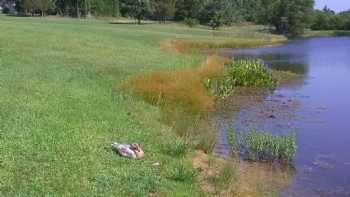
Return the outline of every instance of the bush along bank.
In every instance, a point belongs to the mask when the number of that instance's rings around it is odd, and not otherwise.
[[[268,89],[274,89],[277,85],[277,80],[273,76],[272,71],[265,66],[261,61],[257,60],[252,60],[247,59],[243,60],[233,60],[232,63],[226,66],[225,71],[223,75],[217,78],[213,78],[209,79],[205,82],[206,87],[211,94],[221,97],[225,97],[229,95],[233,90],[234,92],[235,87],[242,87],[240,86],[248,87],[252,87]]]

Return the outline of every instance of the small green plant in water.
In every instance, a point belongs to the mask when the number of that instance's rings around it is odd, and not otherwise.
[[[215,92],[215,94],[221,97],[225,97],[233,91],[235,87],[243,86],[244,87],[257,87],[270,89],[274,89],[277,85],[277,81],[273,78],[272,71],[265,66],[261,61],[253,59],[243,59],[239,60],[234,60],[225,70],[225,74],[221,77],[217,79],[211,79],[206,81],[205,84],[206,88],[208,89],[210,93]]]
[[[244,153],[244,155],[248,157],[249,160],[258,161],[278,161],[282,163],[290,163],[294,160],[297,148],[296,141],[296,134],[294,130],[290,135],[274,135],[266,131],[257,131],[253,129],[246,132],[238,132],[232,131],[229,135],[230,145],[234,153]]]

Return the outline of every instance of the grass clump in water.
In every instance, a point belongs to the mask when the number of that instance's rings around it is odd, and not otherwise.
[[[261,87],[274,88],[276,85],[276,81],[273,79],[271,71],[264,66],[260,61],[256,60],[235,60],[237,61],[233,61],[233,62],[229,68],[228,73],[228,78],[230,83],[234,86],[248,86]]]
[[[206,81],[206,87],[213,93],[217,95],[222,97],[226,96],[231,93],[235,89],[233,88],[241,86],[248,87],[257,87],[262,88],[273,89],[277,86],[277,81],[273,78],[272,71],[265,66],[261,61],[257,60],[251,60],[249,59],[245,60],[235,60],[226,68],[224,76],[218,79],[213,79],[215,80],[210,79]]]
[[[243,153],[243,155],[248,157],[249,160],[258,161],[272,161],[270,162],[278,161],[281,163],[290,163],[294,160],[297,148],[296,141],[296,134],[293,130],[290,135],[285,135],[277,136],[279,135],[274,135],[266,131],[259,131],[259,132],[254,129],[246,132],[234,132],[234,131],[229,134],[229,139],[233,152],[239,153]]]

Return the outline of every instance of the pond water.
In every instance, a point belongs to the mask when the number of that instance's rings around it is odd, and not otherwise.
[[[291,41],[279,46],[264,48],[232,50],[222,48],[218,53],[232,57],[255,57],[261,59],[268,65],[276,69],[292,71],[303,75],[303,79],[288,85],[282,86],[259,102],[241,109],[239,113],[239,118],[235,117],[234,125],[237,129],[250,125],[268,130],[275,133],[286,133],[295,128],[297,135],[297,155],[294,163],[295,171],[290,185],[281,192],[280,196],[350,196],[350,37],[316,37]],[[227,126],[222,129],[227,131]]]

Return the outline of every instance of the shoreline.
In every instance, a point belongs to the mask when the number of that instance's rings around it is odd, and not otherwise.
[[[213,168],[222,168],[221,170],[220,170],[219,169],[217,173],[210,173],[211,169],[207,167],[204,167],[200,165],[196,164],[195,165],[197,156],[198,158],[198,153],[203,160],[203,157],[210,158],[214,159],[215,160],[225,160],[233,165],[233,167],[235,162],[236,162],[237,162],[237,160],[230,157],[228,152],[227,159],[223,158],[224,155],[216,154],[214,146],[212,150],[208,152],[208,150],[204,150],[205,152],[203,153],[197,151],[204,151],[200,148],[195,148],[195,150],[194,150],[196,153],[194,157],[192,157],[194,164],[193,164],[195,168],[201,169],[200,177],[204,177],[203,173],[204,174],[212,174],[212,176],[208,176],[215,179],[220,173],[220,171],[224,170],[223,168],[225,167],[221,166],[217,167],[214,166]],[[188,54],[186,48],[186,46],[182,43],[176,40],[168,40],[161,42],[160,47],[163,49],[169,50],[173,52],[182,53],[185,55],[198,55],[198,53],[193,54]],[[211,137],[215,137],[216,145],[219,141],[220,142],[219,138],[222,137],[226,138],[227,141],[227,136],[219,136],[222,135],[221,130],[217,130],[215,129],[219,129],[214,126],[218,123],[214,120],[208,119],[211,125],[213,120],[214,122],[214,125],[208,126],[210,127],[210,131],[215,133],[215,135]],[[219,62],[213,61],[215,62],[210,63],[213,56],[208,55],[204,55],[208,57],[207,58],[206,62],[202,63],[202,67],[207,67],[205,65],[207,64],[213,67],[222,67],[221,63],[222,64],[228,60],[229,59]],[[215,99],[215,106],[220,105],[220,103],[223,103],[227,101],[226,99]],[[287,72],[272,71],[274,72],[274,74],[281,75],[283,76],[277,79],[284,79],[283,75],[287,75]],[[213,187],[209,182],[201,180],[205,184],[201,186],[204,188]],[[252,104],[248,102],[244,104],[242,103],[241,103],[236,106],[240,109],[237,110],[239,110],[245,105],[247,105]],[[286,83],[288,82],[283,82],[279,81],[279,84],[277,88],[281,85]],[[148,81],[157,77],[155,74],[154,76],[147,80],[145,82]],[[225,72],[221,69],[218,70],[214,72]],[[169,73],[162,73],[168,75],[170,75],[168,74],[175,71],[169,71]],[[271,46],[271,44],[266,44],[263,46],[268,47],[266,46]],[[258,88],[256,90],[263,91],[262,89]],[[248,92],[244,92],[244,87],[242,90],[244,94]],[[180,107],[181,109],[181,106],[173,106],[176,108]],[[147,78],[148,78],[147,75],[149,74],[147,74],[143,76]],[[141,85],[145,83],[141,81]],[[200,129],[195,127],[194,127],[193,129]],[[231,183],[227,180],[227,184]],[[224,190],[220,192],[226,192],[226,190]],[[209,115],[211,112],[208,114],[211,118],[212,115]],[[211,141],[211,139],[204,139],[207,140]],[[205,189],[206,193],[207,192],[209,190]],[[284,43],[278,43],[278,45],[282,44]],[[143,90],[141,91],[147,91],[147,89]],[[209,136],[203,135],[207,138]],[[243,170],[238,170],[242,172],[243,174],[245,173],[241,171]],[[181,72],[181,70],[175,72]],[[191,127],[191,124],[187,126]],[[203,55],[204,54],[200,53],[199,54]],[[231,163],[233,160],[234,162],[234,163]],[[183,70],[186,71],[186,68]],[[203,170],[203,169],[207,169],[208,170]],[[248,183],[243,183],[246,184],[250,184]],[[257,98],[253,98],[253,100],[255,99]],[[215,191],[216,193],[219,191]],[[215,60],[215,55],[214,58]],[[158,71],[153,71],[156,72]],[[152,72],[151,75],[152,77]],[[194,139],[197,140],[199,139]],[[204,175],[207,176],[209,175]]]

